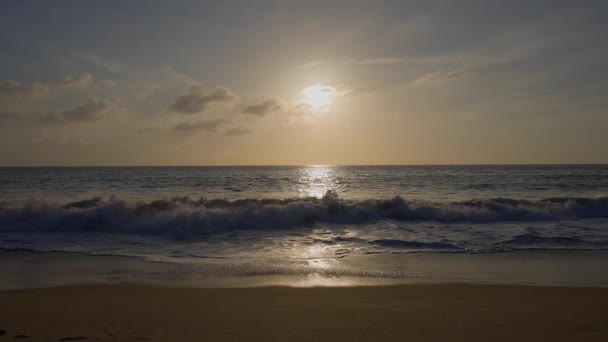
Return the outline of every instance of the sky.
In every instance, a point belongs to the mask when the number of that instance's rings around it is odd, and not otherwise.
[[[0,166],[190,165],[419,164],[608,163],[608,1],[513,0],[413,1],[61,1],[4,0],[0,5]]]

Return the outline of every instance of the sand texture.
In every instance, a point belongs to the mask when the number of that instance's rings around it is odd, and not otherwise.
[[[575,288],[440,284],[341,288],[297,288],[275,287],[235,289],[195,289],[155,287],[136,285],[90,285],[0,292],[0,334],[0,341],[22,340],[26,341],[238,341],[487,341],[608,341],[608,288]]]

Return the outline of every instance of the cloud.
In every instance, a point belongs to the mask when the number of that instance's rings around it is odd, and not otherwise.
[[[164,64],[166,65],[161,66],[159,70],[161,72],[167,76],[181,83],[186,84],[191,84],[195,83],[194,79],[193,79],[189,76],[176,70],[173,66],[169,64]]]
[[[247,106],[243,109],[243,113],[255,115],[260,117],[275,111],[277,111],[285,108],[286,106],[284,101],[277,97],[268,98],[257,104]]]
[[[232,136],[249,134],[249,133],[253,132],[253,130],[247,127],[242,127],[238,126],[240,127],[235,127],[227,130],[222,133],[225,135]]]
[[[109,73],[116,73],[120,72],[123,68],[121,66],[114,62],[95,55],[86,55],[88,56],[83,56],[86,61],[99,68]]]
[[[54,87],[67,89],[72,88],[77,88],[85,86],[93,79],[92,75],[88,73],[84,73],[78,76],[74,77],[68,76],[61,80],[52,80],[47,82],[48,87]]]
[[[61,89],[75,88],[85,86],[93,80],[92,74],[84,73],[75,77],[68,76],[60,80],[51,80],[45,83],[35,82],[29,85],[21,84],[14,80],[7,80],[0,83],[0,99],[11,101],[26,101],[47,94],[50,88],[63,88]]]
[[[301,111],[305,112],[310,111],[314,109],[312,105],[306,102],[299,102],[295,104],[294,104],[292,108],[296,111]]]
[[[18,114],[18,113],[6,111],[2,112],[0,112],[0,121],[11,120],[18,119],[22,116]]]
[[[284,126],[290,126],[308,124],[312,124],[314,123],[314,119],[308,116],[300,115],[296,115],[298,116],[292,116],[283,121]]]
[[[462,70],[452,70],[450,71],[438,71],[425,74],[415,79],[412,83],[416,85],[422,85],[446,81],[463,77],[467,74]]]
[[[312,86],[307,87],[302,90],[305,93],[311,93],[309,92],[317,93],[319,92],[327,94],[331,96],[343,96],[349,94],[354,90],[349,87],[344,85],[336,85],[334,86],[317,84]]]
[[[200,86],[193,85],[188,88],[187,93],[178,97],[170,107],[172,111],[184,114],[196,114],[205,111],[210,105],[219,104],[226,104],[233,103],[238,101],[238,96],[226,88],[221,87],[217,88],[212,92],[208,94],[205,94]]]
[[[136,88],[137,92],[138,92],[137,96],[140,101],[144,100],[153,95],[159,92],[162,88],[161,84],[155,83],[150,83],[152,84],[138,85]]]
[[[298,66],[297,68],[300,69],[306,69],[311,68],[322,65],[327,63],[327,61],[323,60],[315,60]]]
[[[62,123],[77,122],[94,121],[98,119],[100,114],[110,107],[105,101],[89,100],[72,108],[58,112],[52,112],[48,113],[44,116],[43,121],[49,123]]]
[[[100,80],[99,83],[103,86],[107,88],[112,88],[116,86],[117,84],[114,80],[108,79],[103,79],[105,80]]]
[[[204,120],[196,122],[191,123],[187,122],[180,123],[175,126],[175,131],[183,135],[190,135],[202,130],[203,131],[215,133],[221,126],[230,123],[230,120],[224,119],[214,119],[212,120]]]
[[[379,57],[381,58],[376,58],[364,60],[359,62],[359,64],[366,65],[387,65],[396,64],[404,62],[407,58],[389,57]]]
[[[0,82],[0,99],[11,101],[22,101],[31,99],[40,96],[44,95],[48,93],[48,87],[45,85],[38,82],[33,83],[30,85],[23,85],[13,80],[9,80]]]

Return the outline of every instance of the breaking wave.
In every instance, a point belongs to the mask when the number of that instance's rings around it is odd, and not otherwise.
[[[263,199],[228,200],[180,197],[142,202],[131,202],[112,197],[106,199],[98,197],[62,204],[39,200],[31,200],[19,206],[0,204],[0,231],[78,231],[153,234],[208,234],[230,230],[265,229],[284,229],[321,223],[355,224],[381,220],[455,222],[548,221],[566,219],[608,217],[608,197],[592,198],[549,198],[535,201],[518,199],[500,198],[451,202],[408,200],[398,197],[388,199],[348,200],[342,199],[333,191],[329,191],[321,198]]]

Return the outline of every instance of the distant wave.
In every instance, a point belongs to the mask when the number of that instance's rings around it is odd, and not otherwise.
[[[131,202],[112,197],[106,199],[97,197],[64,204],[38,200],[32,200],[20,206],[0,205],[0,231],[95,231],[150,234],[203,234],[240,229],[284,229],[321,223],[355,224],[383,220],[455,222],[547,221],[565,219],[608,217],[608,197],[594,198],[549,198],[536,201],[502,198],[448,202],[409,200],[398,197],[387,199],[349,200],[341,199],[334,191],[329,191],[321,198],[262,199],[222,200],[193,199],[186,197],[156,200],[145,202]]]
[[[509,239],[495,243],[491,250],[496,251],[512,250],[531,249],[608,249],[608,241],[604,240],[596,241],[591,241],[573,237],[563,236],[542,236],[534,234],[519,234],[521,235],[516,235]]]
[[[394,239],[380,239],[370,241],[372,244],[385,247],[397,248],[412,249],[418,249],[441,250],[461,250],[465,248],[450,243],[444,242],[427,242],[413,241]]]

